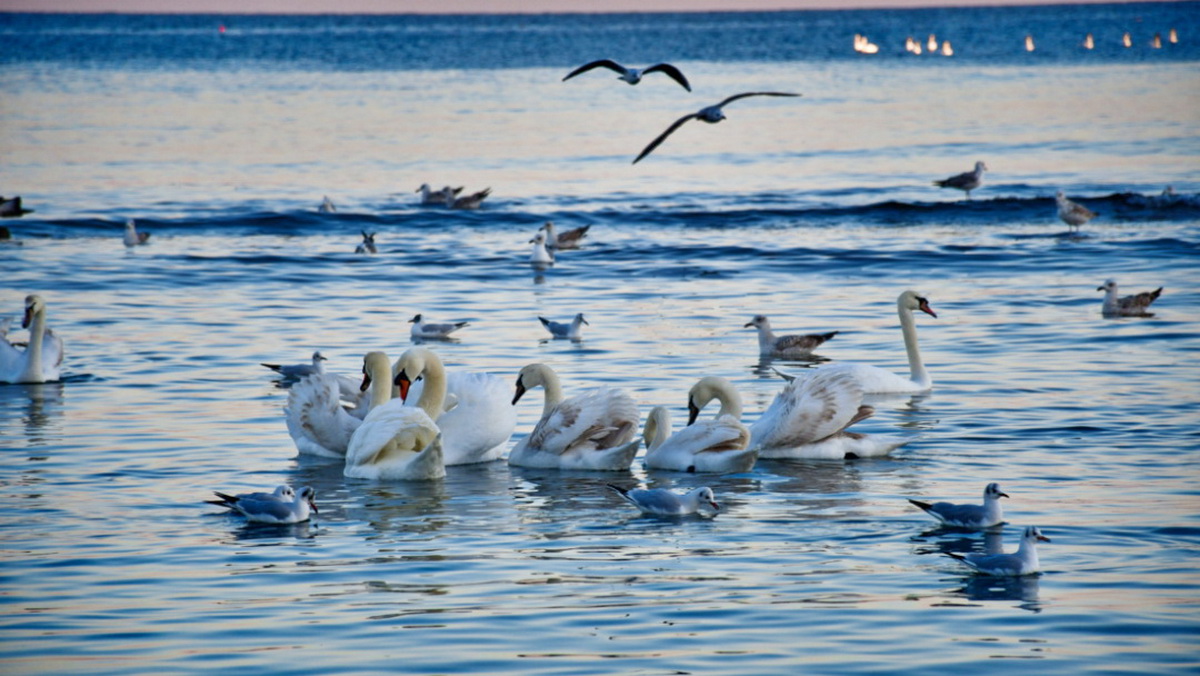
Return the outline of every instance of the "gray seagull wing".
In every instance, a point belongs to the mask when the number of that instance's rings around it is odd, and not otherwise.
[[[645,147],[632,163],[635,164],[649,154],[663,142],[670,135],[686,122],[699,117],[699,113],[691,113],[680,118],[671,125],[661,134]]]
[[[611,59],[601,59],[583,65],[577,68],[564,77],[563,82],[575,76],[598,67],[602,67],[607,68],[621,74],[625,73],[625,68]]]

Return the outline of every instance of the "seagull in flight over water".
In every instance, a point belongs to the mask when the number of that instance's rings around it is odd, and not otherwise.
[[[580,74],[599,67],[607,68],[617,73],[619,78],[632,85],[638,84],[644,75],[654,72],[662,72],[677,82],[690,92],[691,88],[686,78],[679,69],[668,63],[659,63],[642,69],[634,68],[627,68],[610,59],[601,59],[582,65],[563,78],[563,82]]]
[[[732,102],[747,97],[758,96],[797,97],[801,94],[776,92],[747,92],[728,97],[720,103],[706,107],[695,113],[683,116],[677,120],[641,151],[639,155],[632,161],[635,164],[649,154],[656,148],[670,135],[686,122],[692,119],[696,119],[712,124],[719,122],[726,119],[722,109],[726,105]]]

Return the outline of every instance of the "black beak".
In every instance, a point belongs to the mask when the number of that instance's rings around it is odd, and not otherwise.
[[[699,414],[700,410],[690,399],[688,405],[688,420],[687,424],[689,426],[695,422]]]
[[[527,391],[520,378],[517,380],[515,394],[511,404],[515,405]]]

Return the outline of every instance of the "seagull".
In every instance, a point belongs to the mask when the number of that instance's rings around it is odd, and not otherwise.
[[[274,371],[287,378],[298,379],[310,375],[324,373],[324,366],[323,362],[327,360],[319,351],[313,352],[311,364],[281,365],[277,364],[261,363],[261,365]]]
[[[764,315],[756,315],[743,328],[753,327],[757,329],[759,338],[760,354],[764,356],[797,357],[807,357],[811,355],[812,350],[837,335],[838,331],[821,334],[793,335],[776,336],[773,332],[768,318]]]
[[[998,525],[1003,523],[1003,514],[999,499],[1009,497],[1006,493],[1002,492],[998,483],[990,483],[984,488],[982,505],[968,504],[954,504],[946,502],[929,503],[909,498],[909,502],[936,518],[944,525],[970,529],[983,529]]]
[[[546,244],[547,238],[543,229],[540,229],[529,242],[534,245],[531,250],[529,261],[534,268],[543,270],[554,265],[554,257],[552,252],[548,249]]]
[[[423,314],[417,314],[408,322],[413,324],[410,336],[415,339],[438,339],[449,338],[451,333],[470,325],[466,321],[451,323],[426,323],[423,318]]]
[[[677,120],[641,151],[639,155],[633,160],[633,165],[649,154],[656,148],[670,135],[686,122],[692,119],[696,119],[712,124],[726,119],[722,109],[726,105],[732,102],[747,97],[758,96],[797,97],[801,94],[776,92],[747,92],[728,97],[718,104],[706,107],[695,113],[683,116]]]
[[[328,196],[324,196],[322,203],[317,210],[321,213],[335,213],[337,210],[333,202]]]
[[[548,220],[540,229],[545,231],[547,236],[547,248],[560,250],[567,249],[575,249],[579,248],[580,242],[586,235],[591,225],[587,225],[557,233],[554,224]]]
[[[437,191],[433,191],[427,183],[420,186],[416,191],[422,194],[421,200],[421,204],[426,205],[447,205],[448,200],[452,199],[462,191],[464,187],[453,188],[450,186],[446,186]]]
[[[645,514],[675,516],[693,514],[697,512],[702,504],[707,504],[715,511],[719,511],[720,507],[711,488],[702,486],[682,495],[663,488],[651,489],[627,489],[611,484],[605,484],[628,502],[637,507]]]
[[[642,69],[634,68],[627,68],[610,59],[601,59],[580,66],[564,77],[563,82],[575,76],[599,67],[607,68],[617,73],[620,79],[632,85],[638,84],[644,75],[654,72],[661,72],[670,77],[690,92],[691,88],[686,78],[679,69],[669,63],[659,63]]]
[[[461,197],[455,197],[456,193],[452,193],[448,194],[445,201],[445,205],[451,209],[468,210],[478,209],[484,200],[490,195],[491,191],[490,187],[483,190],[467,196]]]
[[[371,233],[369,234],[364,231],[360,231],[364,240],[355,248],[355,253],[360,254],[368,253],[373,254],[377,253],[377,250],[374,238],[377,233]]]
[[[581,325],[586,324],[590,325],[584,317],[583,313],[577,313],[570,323],[562,323],[552,321],[540,316],[538,318],[546,329],[552,334],[553,338],[558,339],[564,338],[574,340],[578,340],[582,339],[581,330]]]
[[[146,244],[150,237],[150,233],[140,232],[137,231],[134,219],[127,219],[125,226],[125,230],[123,238],[124,245],[127,247],[133,247]]]
[[[251,521],[270,524],[289,524],[303,522],[309,520],[311,514],[319,513],[315,501],[315,490],[307,486],[301,488],[298,494],[290,486],[281,485],[272,493],[259,492],[236,495],[214,492],[220,500],[207,500],[206,503],[227,507],[241,514]]]
[[[947,551],[948,555],[964,563],[980,573],[993,576],[1022,576],[1040,573],[1040,565],[1036,549],[1037,541],[1051,542],[1049,538],[1043,535],[1035,525],[1025,528],[1019,548],[1014,554],[971,554],[963,555]]]
[[[0,218],[11,218],[20,217],[28,213],[31,213],[35,210],[25,209],[22,206],[22,198],[19,196],[11,198],[0,197]]]
[[[936,180],[932,183],[938,187],[947,188],[955,188],[966,192],[967,199],[970,199],[970,192],[975,189],[981,186],[983,182],[983,172],[989,169],[983,161],[977,161],[973,171],[961,173],[942,180]]]
[[[1132,316],[1147,317],[1154,315],[1148,311],[1149,306],[1161,295],[1164,287],[1160,287],[1156,290],[1123,297],[1118,297],[1118,288],[1115,280],[1109,279],[1102,285],[1097,287],[1097,291],[1102,290],[1106,291],[1102,312],[1105,317]]]
[[[1077,229],[1098,215],[1096,213],[1079,204],[1074,202],[1067,198],[1061,190],[1058,190],[1055,197],[1058,211],[1059,218],[1073,228]]]

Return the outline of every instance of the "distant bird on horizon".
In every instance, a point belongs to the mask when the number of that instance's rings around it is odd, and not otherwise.
[[[1094,38],[1092,33],[1088,33],[1083,41],[1082,46],[1086,49],[1090,50],[1094,49]]]
[[[124,245],[131,248],[139,245],[143,245],[147,243],[151,233],[139,232],[137,231],[134,219],[127,219],[125,226],[125,230],[123,238]]]
[[[1026,35],[1024,43],[1027,52],[1031,52],[1035,51],[1035,44],[1032,35]]]
[[[1112,278],[1104,282],[1101,286],[1097,287],[1097,291],[1107,291],[1102,308],[1102,314],[1106,317],[1118,317],[1122,316],[1145,317],[1154,316],[1149,311],[1149,306],[1162,294],[1163,288],[1159,286],[1156,290],[1123,297],[1119,297],[1117,283]]]
[[[337,210],[333,202],[328,196],[324,196],[321,204],[317,210],[321,213],[335,213]]]
[[[634,165],[649,154],[671,135],[676,130],[689,120],[695,119],[714,124],[726,119],[722,108],[732,102],[743,98],[755,96],[798,97],[802,95],[794,93],[772,92],[747,92],[728,97],[719,103],[703,108],[695,113],[688,114],[678,119],[642,150],[640,154],[632,161]]]
[[[690,92],[691,86],[681,71],[676,67],[667,63],[658,63],[642,69],[626,67],[610,59],[600,59],[583,65],[577,68],[564,77],[562,81],[565,81],[590,70],[602,67],[618,73],[619,78],[631,85],[637,85],[645,75],[654,72],[661,72],[670,77]]]
[[[1124,32],[1122,39],[1122,43],[1124,47],[1128,48],[1132,47],[1132,41],[1130,33]]]
[[[1091,219],[1095,218],[1098,214],[1077,203],[1076,203],[1065,197],[1063,191],[1058,190],[1055,197],[1056,201],[1058,217],[1072,228],[1076,230],[1081,226],[1088,223]]]
[[[28,213],[33,213],[34,210],[22,208],[22,199],[19,195],[14,197],[6,199],[0,196],[0,218],[15,218],[20,217]]]
[[[958,174],[945,179],[933,181],[933,184],[942,188],[953,188],[965,191],[967,199],[969,200],[971,191],[981,186],[983,182],[983,172],[989,169],[983,161],[977,161],[973,170],[969,172]]]
[[[373,254],[377,253],[377,249],[375,241],[375,235],[378,233],[367,233],[365,230],[361,232],[363,240],[355,249],[355,253],[360,254]]]

